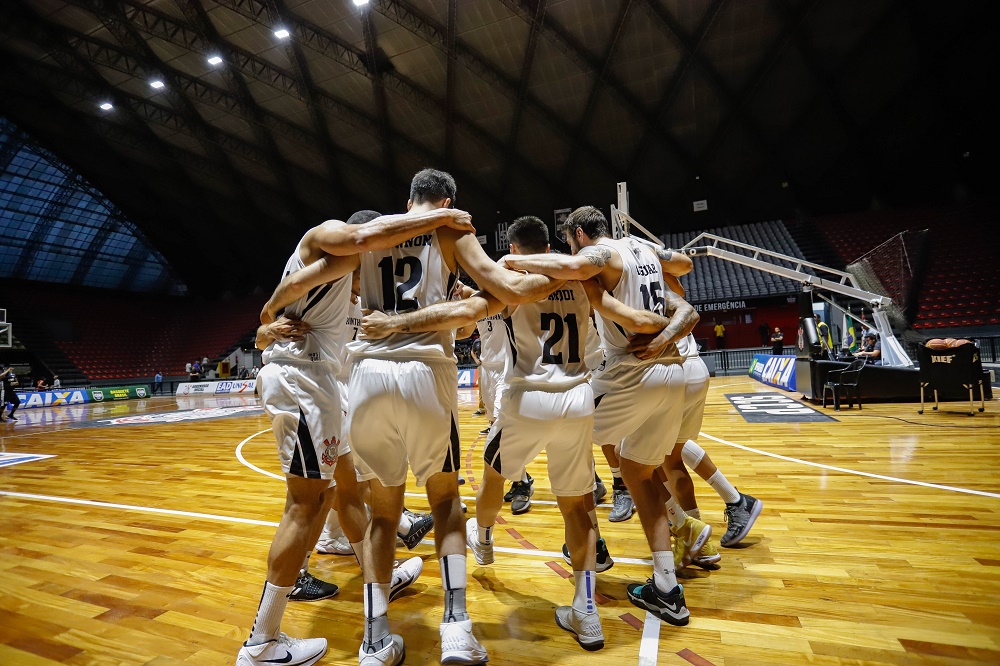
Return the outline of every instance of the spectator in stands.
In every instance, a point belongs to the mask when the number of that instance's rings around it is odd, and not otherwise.
[[[783,340],[784,336],[779,327],[775,327],[774,331],[771,335],[770,340],[772,344],[772,355],[783,355]]]
[[[16,393],[15,388],[18,384],[17,378],[12,367],[8,364],[0,373],[0,384],[3,390],[3,397],[0,401],[0,416],[3,416],[3,412],[7,404],[11,404],[11,409],[6,418],[12,421],[18,421],[14,414],[21,403]]]
[[[255,379],[258,375],[259,371],[259,367],[255,364],[250,374],[250,378]]]
[[[190,381],[197,382],[201,380],[201,366],[200,361],[196,360],[192,364]]]
[[[769,337],[770,329],[769,325],[766,321],[761,323],[758,329],[760,335],[761,345],[763,347],[767,347],[769,343]]]
[[[863,343],[861,349],[854,354],[857,357],[865,358],[866,362],[871,363],[881,363],[881,343],[873,332],[868,332],[864,337]]]
[[[162,391],[163,377],[160,371],[157,371],[154,376],[153,381],[152,394],[155,395],[158,391],[162,396]]]
[[[35,387],[35,391],[39,392],[47,390],[47,387],[44,378],[39,378],[36,382]]]
[[[725,345],[725,326],[717,319],[714,328],[715,333],[717,342],[717,349],[723,349]]]
[[[53,378],[52,389],[58,389],[62,388],[61,382],[58,375],[54,375]]]

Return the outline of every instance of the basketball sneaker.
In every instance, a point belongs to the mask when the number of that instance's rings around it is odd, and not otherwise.
[[[486,565],[493,564],[495,560],[494,555],[493,542],[485,544],[479,541],[478,530],[478,524],[476,518],[469,518],[466,525],[467,544],[472,551],[474,555],[476,562],[481,565]]]
[[[531,497],[533,494],[533,478],[529,476],[527,482],[518,481],[514,482],[511,491],[511,512],[516,515],[525,513],[530,509],[531,503]]]
[[[458,663],[463,664],[482,664],[488,662],[488,656],[486,651],[473,634],[471,619],[458,622],[440,623],[440,630],[442,655],[441,660],[442,664]]]
[[[720,569],[721,555],[710,539],[706,541],[704,545],[691,561],[692,564],[706,570],[716,570]]]
[[[276,639],[258,645],[248,646],[245,642],[240,650],[236,662],[236,666],[256,666],[264,664],[282,664],[290,666],[310,666],[318,661],[327,651],[327,640],[323,638],[307,639],[298,639],[292,638],[281,632]]]
[[[430,514],[423,515],[404,509],[404,513],[410,520],[410,527],[409,531],[406,535],[396,534],[404,543],[409,550],[412,550],[434,526],[433,516]]]
[[[597,650],[604,647],[604,636],[598,613],[583,613],[570,606],[561,606],[556,609],[555,618],[558,626],[574,634],[582,647],[587,650]]]
[[[671,531],[675,538],[683,543],[685,547],[684,556],[685,562],[689,558],[693,558],[701,549],[710,537],[712,529],[711,526],[688,515],[683,524],[677,528],[671,528]]]
[[[621,522],[629,519],[634,514],[635,510],[634,502],[627,488],[622,484],[618,484],[617,479],[613,486],[613,506],[608,518],[610,522]]]
[[[353,549],[348,539],[340,528],[331,532],[324,529],[316,545],[316,552],[323,554],[354,555]]]
[[[598,477],[595,477],[595,487],[593,492],[595,505],[599,503],[607,496],[608,492],[606,487],[602,480]]]
[[[740,498],[738,502],[726,505],[725,514],[727,529],[719,543],[724,547],[733,547],[746,537],[762,510],[762,501],[740,492]]]
[[[475,416],[480,416],[485,415],[485,410],[484,408],[480,408],[473,412],[474,417]]]
[[[299,576],[291,592],[288,597],[289,601],[316,601],[326,599],[335,596],[339,591],[338,585],[323,581],[315,577],[310,572],[305,572]]]
[[[666,594],[662,594],[656,589],[652,580],[648,580],[645,584],[632,583],[627,586],[627,594],[632,604],[650,612],[669,624],[676,626],[683,626],[688,624],[690,614],[686,606],[683,590],[683,586],[679,584]]]
[[[381,649],[373,653],[367,653],[363,643],[359,650],[359,666],[396,666],[404,661],[405,657],[405,647],[404,642],[401,636],[397,634],[390,634],[391,640]]]
[[[504,503],[511,503],[513,498],[513,494],[515,490],[515,486],[513,484],[512,487],[505,493],[504,498]],[[528,484],[533,484],[533,479],[530,474],[527,474]]]
[[[614,562],[611,557],[604,538],[597,539],[596,554],[596,573],[602,573],[610,569],[614,566]],[[572,565],[570,552],[567,545],[563,543],[562,551],[565,562]]]
[[[388,600],[391,602],[409,586],[416,581],[422,571],[423,561],[421,557],[412,557],[393,569]]]

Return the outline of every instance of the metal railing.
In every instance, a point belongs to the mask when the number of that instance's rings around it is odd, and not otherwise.
[[[757,354],[771,354],[771,347],[752,347],[746,348],[703,351],[699,353],[709,364],[714,363],[716,374],[729,375],[744,374],[749,370],[752,359]],[[794,348],[786,346],[783,350],[783,355],[794,355]]]

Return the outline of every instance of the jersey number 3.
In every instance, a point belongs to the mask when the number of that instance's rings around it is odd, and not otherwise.
[[[388,311],[404,312],[419,309],[418,299],[412,297],[421,279],[423,270],[419,258],[414,256],[405,256],[398,259],[395,263],[395,271],[393,264],[393,257],[387,255],[378,264],[381,271],[381,277],[384,309]],[[401,281],[397,285],[396,278]]]
[[[551,331],[551,335],[546,338],[543,343],[542,364],[563,364],[563,351],[553,355],[553,349],[564,337],[565,329],[568,329],[569,363],[580,363],[580,351],[579,332],[576,313],[567,314],[563,320],[557,313],[541,313],[540,327],[542,331]]]

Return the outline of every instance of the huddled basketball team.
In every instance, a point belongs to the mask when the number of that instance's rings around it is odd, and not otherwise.
[[[676,278],[692,270],[690,258],[630,237],[612,240],[604,214],[590,206],[576,209],[560,229],[573,254],[551,253],[547,226],[536,217],[521,217],[509,227],[510,254],[495,263],[481,248],[467,213],[453,208],[457,186],[449,174],[427,168],[413,177],[406,214],[382,216],[369,210],[356,213],[347,223],[331,220],[307,231],[288,260],[282,280],[263,309],[257,342],[266,362],[257,383],[275,434],[287,484],[287,503],[269,553],[267,578],[251,634],[237,656],[237,664],[314,664],[326,653],[327,639],[291,639],[279,629],[286,602],[331,597],[338,589],[308,574],[308,557],[319,540],[321,552],[354,553],[364,578],[364,634],[358,657],[361,665],[401,664],[405,655],[404,638],[389,631],[388,604],[421,574],[422,559],[394,562],[398,538],[411,548],[433,527],[444,595],[441,635],[441,663],[483,664],[489,657],[475,636],[466,598],[466,548],[482,566],[494,562],[493,530],[504,501],[505,480],[514,481],[522,511],[530,505],[531,482],[525,467],[545,450],[550,484],[565,522],[564,556],[573,568],[575,591],[571,604],[557,608],[554,621],[588,650],[602,648],[604,636],[595,599],[596,575],[614,564],[600,533],[594,503],[607,492],[595,475],[593,443],[600,445],[613,473],[614,520],[626,520],[636,510],[652,554],[653,578],[627,586],[630,601],[673,625],[687,625],[689,613],[675,570],[690,563],[717,569],[720,556],[710,541],[711,527],[700,520],[688,466],[706,480],[726,503],[727,530],[721,545],[730,547],[745,537],[762,508],[761,502],[736,490],[697,444],[709,377],[690,332],[699,319]],[[456,329],[469,330],[477,321],[482,336],[484,393],[491,422],[484,449],[484,473],[472,518],[465,520],[459,494],[460,448],[454,342]],[[420,516],[403,509],[407,472],[425,489],[432,515]],[[459,268],[471,277],[479,291],[457,284]]]

